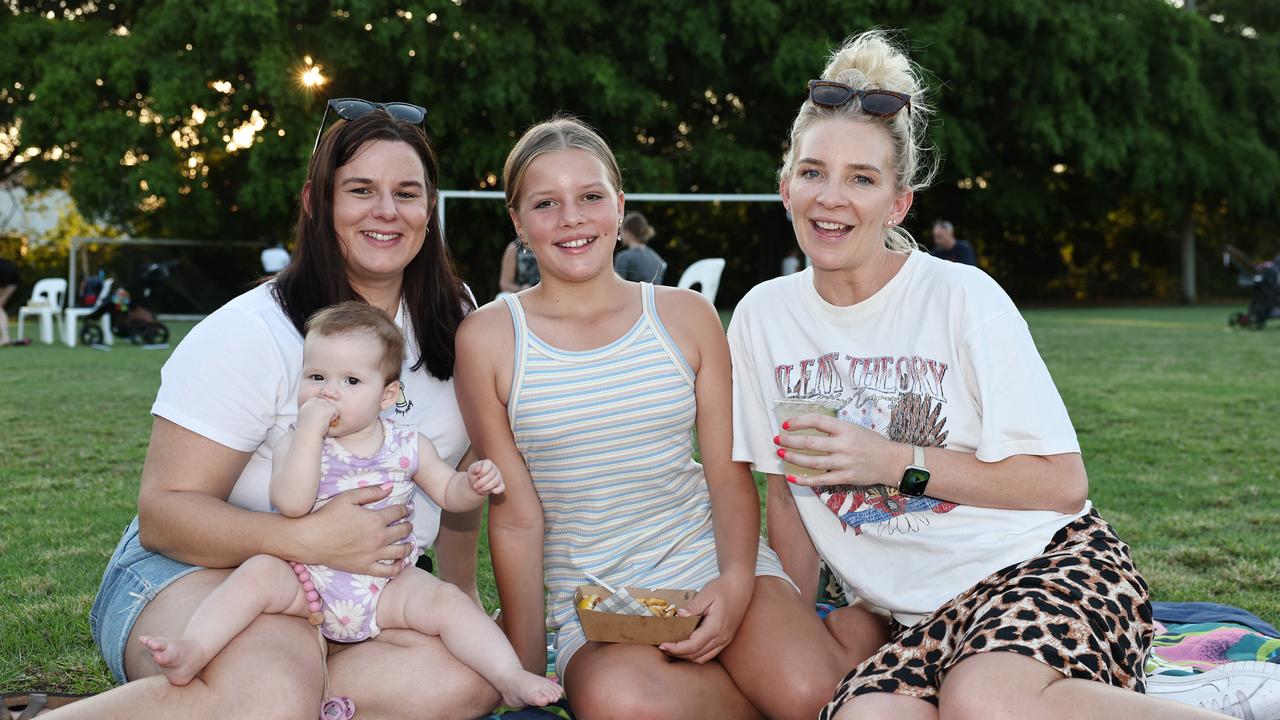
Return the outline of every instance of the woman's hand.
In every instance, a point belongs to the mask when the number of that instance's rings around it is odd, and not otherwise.
[[[740,576],[721,576],[706,584],[687,606],[676,611],[678,616],[702,615],[702,620],[690,637],[682,641],[660,645],[659,649],[675,657],[699,664],[705,663],[715,658],[733,639],[749,605],[754,588],[754,576],[744,574]]]
[[[911,461],[911,446],[888,440],[878,433],[849,422],[817,414],[805,414],[786,421],[782,429],[793,433],[781,433],[775,437],[779,457],[794,465],[813,469],[816,473],[809,475],[787,475],[786,480],[804,486],[856,485],[862,486],[880,484],[896,486],[903,470]],[[826,437],[793,434],[795,430],[813,429],[826,433]],[[809,450],[821,452],[826,455],[811,455],[793,450]]]
[[[399,573],[407,563],[406,557],[411,551],[411,544],[403,541],[412,533],[412,524],[406,520],[410,510],[404,505],[396,505],[376,510],[363,507],[389,496],[390,484],[381,486],[358,488],[337,495],[321,508],[300,520],[307,524],[303,541],[313,556],[297,560],[315,564],[322,564],[344,571],[381,577],[392,577]]]

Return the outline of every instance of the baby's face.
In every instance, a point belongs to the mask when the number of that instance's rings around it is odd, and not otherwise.
[[[321,397],[338,407],[337,424],[330,429],[329,436],[341,436],[366,428],[376,420],[384,406],[388,385],[380,368],[381,354],[379,346],[375,339],[365,334],[352,334],[336,336],[313,335],[308,336],[304,343],[303,369],[297,399],[299,407],[314,397]]]

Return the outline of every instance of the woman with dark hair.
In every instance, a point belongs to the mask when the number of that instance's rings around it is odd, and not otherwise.
[[[238,564],[258,553],[376,576],[394,576],[411,546],[403,542],[411,531],[423,547],[437,546],[442,576],[475,598],[475,545],[478,515],[450,517],[421,495],[411,508],[365,509],[389,493],[379,485],[347,491],[312,513],[293,519],[273,512],[267,491],[274,448],[296,420],[304,321],[318,309],[352,299],[379,308],[395,321],[407,339],[398,399],[385,414],[427,436],[451,466],[465,462],[469,444],[453,392],[453,333],[474,303],[455,272],[434,212],[438,175],[435,155],[420,126],[426,110],[403,103],[333,100],[328,105],[342,118],[318,141],[302,192],[293,260],[278,276],[233,300],[196,326],[167,361],[152,414],[156,415],[140,487],[139,510],[110,561],[89,618],[95,641],[121,688],[58,710],[68,717],[236,717],[315,718],[320,711],[359,709],[361,717],[474,717],[494,706],[498,694],[435,639],[407,630],[387,630],[361,645],[317,647],[317,633],[303,618],[263,615],[225,647],[188,686],[170,686],[137,638],[141,635],[181,634],[194,609]]]

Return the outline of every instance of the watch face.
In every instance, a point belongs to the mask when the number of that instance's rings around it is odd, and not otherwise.
[[[899,489],[901,493],[913,496],[919,496],[924,494],[927,485],[930,477],[929,471],[920,467],[911,466],[905,470],[901,480]]]

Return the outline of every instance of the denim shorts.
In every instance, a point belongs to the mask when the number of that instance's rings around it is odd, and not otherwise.
[[[125,531],[107,566],[89,616],[91,634],[113,677],[120,683],[126,682],[124,660],[125,646],[133,626],[149,602],[172,582],[201,568],[176,561],[145,549],[140,545],[138,520],[136,516]]]

